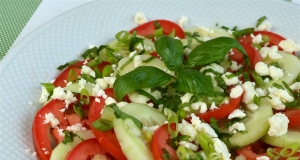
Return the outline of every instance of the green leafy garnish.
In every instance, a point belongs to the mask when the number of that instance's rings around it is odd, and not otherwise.
[[[98,119],[92,123],[92,126],[96,129],[103,132],[110,130],[113,128],[113,124],[112,121],[111,121],[107,119],[100,118]]]
[[[267,19],[267,17],[266,16],[262,16],[264,17],[260,17],[257,21],[256,26],[257,27],[261,24],[262,24],[263,21]]]
[[[139,67],[138,67],[134,70],[128,73],[117,78],[113,86],[115,95],[117,100],[121,100],[126,94],[134,91],[138,89],[147,88],[151,88],[164,85],[171,80],[172,76],[155,67],[149,66],[141,66]]]
[[[237,38],[241,37],[245,35],[247,35],[253,33],[254,33],[254,28],[247,28],[233,32],[234,37]]]
[[[61,70],[62,70],[69,66],[73,65],[78,62],[80,62],[78,60],[74,60],[70,62],[65,63],[67,64],[61,65],[56,69]]]
[[[143,46],[144,45],[143,40],[143,38],[137,37],[136,36],[136,30],[134,30],[131,36],[129,44],[129,50],[130,52],[134,51],[135,46],[139,44],[140,42]]]
[[[64,134],[64,139],[62,141],[63,144],[65,144],[69,142],[71,142],[69,143],[73,142],[75,137],[77,137],[83,141],[83,139],[79,136],[76,134],[72,132],[67,132],[69,131],[66,130],[62,131]]]
[[[155,43],[156,52],[158,53],[163,60],[164,63],[169,70],[173,71],[177,71],[181,68],[183,61],[183,45],[181,41],[177,39],[172,38],[168,36],[162,36],[162,37],[158,39]]]
[[[54,84],[50,83],[41,83],[42,86],[45,87],[48,93],[51,93],[55,88]]]

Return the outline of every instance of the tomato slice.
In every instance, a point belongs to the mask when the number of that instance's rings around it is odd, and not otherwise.
[[[163,33],[164,35],[168,35],[171,34],[175,29],[175,35],[180,38],[185,38],[185,35],[183,29],[177,24],[171,21],[167,20],[159,19],[161,20],[156,20],[150,21],[141,25],[137,26],[137,27],[130,30],[130,33],[133,33],[134,30],[136,30],[137,34],[143,36],[148,36],[153,35],[156,29],[155,24],[155,22],[158,22],[163,29]]]
[[[250,45],[245,42],[240,41],[240,43],[243,47],[245,49],[246,53],[250,60],[250,63],[253,69],[255,67],[256,63],[262,61],[262,58],[260,54],[254,47]],[[229,56],[230,60],[235,61],[239,64],[245,65],[243,64],[245,64],[243,56],[243,54],[238,51],[239,50],[233,49],[233,53],[235,53],[231,55],[231,53]]]
[[[168,130],[168,124],[165,124],[159,127],[155,132],[152,138],[151,145],[151,149],[155,160],[163,160],[165,159],[161,156],[164,154],[163,149],[166,149],[169,154],[170,154],[173,159],[178,159],[176,152],[176,150],[174,149],[167,143],[170,138],[170,136]],[[171,124],[171,129],[174,129],[175,131],[176,127],[175,124]]]
[[[106,150],[115,158],[119,160],[126,160],[126,158],[122,151],[119,143],[113,130],[105,131],[107,132],[102,132],[96,129],[91,125],[92,126],[90,126],[98,141],[103,147]],[[101,114],[100,114],[105,105],[105,100],[101,97],[97,97],[100,99],[100,103],[93,101],[90,106],[89,115],[89,123],[92,124],[93,122],[101,117]],[[114,97],[114,95],[113,88],[109,88],[105,90],[106,95],[110,97]]]
[[[268,36],[270,39],[269,43],[271,44],[269,45],[276,45],[278,46],[281,41],[284,40],[285,40],[285,38],[275,33],[268,31],[256,31],[252,34],[254,35],[257,36],[255,35],[261,34],[263,36]],[[253,37],[252,39],[251,35],[244,35],[246,36],[241,36],[239,39],[239,41],[241,41],[251,45],[252,43],[253,45],[252,41]]]
[[[289,121],[288,126],[289,128],[298,127],[300,126],[300,109],[286,109],[283,113],[288,117]]]
[[[50,157],[52,150],[50,143],[49,130],[50,132],[50,124],[46,124],[44,123],[45,117],[44,119],[45,114],[50,113],[52,113],[55,117],[60,122],[60,126],[67,126],[68,124],[67,120],[65,119],[64,118],[64,113],[60,112],[59,110],[65,107],[65,103],[63,101],[57,100],[52,100],[49,102],[42,108],[38,111],[34,119],[32,130],[34,143],[35,147],[38,157],[42,160],[46,160],[50,159]]]
[[[83,66],[84,62],[85,61],[80,61],[76,63],[72,65],[71,65],[68,67],[58,75],[53,84],[57,87],[59,86],[61,87],[65,87],[66,85],[66,81],[68,82],[69,71],[70,72],[73,68],[74,72],[75,70],[76,76],[79,76],[81,72],[81,68],[79,67]],[[99,71],[102,72],[103,68],[110,63],[106,62],[103,62],[101,63],[97,66]]]
[[[210,110],[204,113],[196,114],[199,117],[203,120],[207,122],[210,122],[210,118],[214,117],[217,120],[219,120],[226,117],[236,109],[240,106],[241,100],[241,95],[240,97],[233,99],[230,100],[228,104],[222,104],[218,109]]]
[[[66,160],[81,160],[92,159],[93,156],[97,154],[102,154],[104,157],[107,152],[96,139],[97,138],[93,138],[84,141],[80,143],[71,150],[68,154],[66,158]]]

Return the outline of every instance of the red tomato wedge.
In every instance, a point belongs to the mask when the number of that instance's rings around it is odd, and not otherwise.
[[[92,159],[93,156],[99,154],[104,155],[102,156],[107,158],[105,159],[109,159],[109,157],[105,157],[107,156],[104,154],[108,153],[100,144],[97,140],[96,138],[92,138],[84,141],[80,143],[71,150],[68,154],[66,158],[66,160],[83,160]]]
[[[142,36],[146,36],[153,35],[156,29],[155,24],[157,21],[163,29],[163,33],[164,35],[168,35],[172,33],[174,29],[175,33],[175,35],[180,38],[185,38],[185,35],[183,29],[177,24],[171,21],[167,20],[160,19],[162,20],[158,20],[150,21],[141,25],[137,26],[137,27],[130,30],[130,33],[133,33],[134,30],[136,30],[137,34]]]
[[[248,57],[249,57],[251,66],[254,68],[256,63],[262,61],[262,58],[260,54],[255,48],[248,44],[244,42],[239,41],[245,50]],[[241,54],[238,50],[234,49],[233,48],[233,53],[235,54],[229,55],[230,60],[235,61],[239,64],[245,65],[243,64],[245,64],[244,59],[242,53]]]
[[[119,143],[113,130],[105,131],[107,132],[102,132],[96,129],[91,125],[91,126],[90,126],[98,141],[103,147],[106,150],[115,158],[119,160],[126,160],[126,158],[124,154],[123,154]],[[97,97],[100,99],[100,103],[93,101],[90,106],[89,115],[89,120],[90,124],[91,124],[96,120],[100,118],[101,116],[100,112],[101,112],[105,105],[105,100],[101,97]],[[114,97],[113,88],[109,88],[105,90],[106,95],[110,97]]]
[[[168,130],[168,124],[165,124],[159,127],[155,132],[152,138],[151,145],[151,149],[155,160],[163,160],[165,159],[161,156],[164,154],[163,149],[166,149],[168,153],[172,156],[173,159],[178,159],[176,152],[176,150],[174,149],[167,143],[170,138]],[[171,129],[174,129],[175,131],[176,127],[175,125],[171,124]]]
[[[32,130],[34,143],[37,154],[39,156],[40,160],[46,160],[50,159],[50,157],[52,150],[50,143],[50,139],[49,135],[50,127],[51,127],[49,123],[44,123],[45,118],[45,114],[52,113],[55,117],[60,122],[59,126],[67,126],[68,124],[67,120],[65,119],[64,118],[64,114],[61,112],[59,110],[65,107],[65,103],[63,101],[57,100],[52,100],[49,102],[42,108],[38,111],[34,119]]]
[[[241,100],[241,95],[240,97],[233,99],[230,100],[228,104],[222,104],[218,109],[210,110],[204,113],[196,114],[199,117],[206,122],[210,122],[210,118],[214,117],[217,120],[219,120],[226,117],[236,109],[240,106]]]
[[[289,121],[288,126],[289,128],[300,127],[300,109],[286,109],[283,113],[288,117]]]
[[[278,46],[281,41],[284,40],[285,40],[285,38],[275,33],[268,31],[256,31],[252,34],[254,35],[257,36],[255,35],[261,34],[263,36],[268,36],[270,39],[269,44],[270,42],[271,47],[272,45],[276,45]],[[252,37],[250,35],[247,35],[240,37],[239,40],[244,42],[248,44],[252,44]]]
[[[58,75],[53,84],[57,87],[59,86],[61,87],[65,87],[68,81],[69,72],[73,69],[75,72],[77,77],[78,76],[79,76],[81,72],[81,68],[79,67],[83,66],[84,62],[85,61],[80,61],[76,63],[72,65],[71,65],[68,67]],[[106,62],[103,62],[101,63],[97,66],[99,71],[102,72],[103,68],[110,63]]]

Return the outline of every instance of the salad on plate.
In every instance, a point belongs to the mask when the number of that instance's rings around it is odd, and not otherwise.
[[[185,17],[181,17],[178,23],[162,19],[148,21],[142,13],[137,13],[135,19],[138,26],[129,31],[123,30],[117,33],[114,40],[104,45],[96,46],[91,45],[82,55],[80,59],[72,61],[57,67],[61,72],[51,83],[42,83],[42,93],[39,101],[43,105],[36,114],[32,128],[34,144],[39,159],[44,160],[106,159],[129,160],[145,159],[156,160],[197,159],[225,160],[229,159],[250,160],[284,159],[293,160],[299,159],[300,153],[300,61],[296,54],[300,48],[293,40],[285,38],[271,31],[272,26],[265,16],[259,18],[253,28],[231,28],[218,24],[210,28],[202,26],[184,27],[189,20]]]

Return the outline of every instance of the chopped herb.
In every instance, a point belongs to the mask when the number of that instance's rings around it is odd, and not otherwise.
[[[86,74],[81,74],[81,78],[85,79],[86,81],[91,83],[95,83],[95,79],[92,77],[90,76],[92,75]]]
[[[113,70],[111,65],[107,65],[103,68],[102,72],[102,76],[104,77],[109,76],[112,72],[113,74]]]
[[[261,17],[257,20],[256,27],[258,27],[263,21],[267,19],[266,15],[265,17],[264,15],[263,17]]]
[[[63,144],[67,144],[69,141],[70,143],[73,142],[75,137],[77,137],[81,140],[83,141],[85,139],[83,139],[79,136],[76,134],[72,132],[67,132],[69,131],[66,130],[62,131],[64,134],[64,139],[62,141]]]
[[[260,75],[255,72],[251,72],[251,74],[254,80],[258,86],[263,86],[264,87],[266,85],[263,79]]]
[[[41,83],[42,86],[45,87],[48,93],[51,93],[55,88],[54,84],[50,83]]]
[[[75,82],[77,78],[77,74],[74,69],[71,69],[68,74],[68,82]]]
[[[281,85],[275,82],[272,84],[275,88],[279,89],[283,89],[284,91],[284,87]]]
[[[131,36],[129,44],[129,50],[130,52],[134,51],[134,47],[140,43],[144,46],[143,38],[137,37],[136,36],[136,30],[134,30]]]
[[[110,130],[113,128],[113,122],[107,119],[100,118],[98,119],[92,123],[92,126],[96,129],[103,132]]]
[[[230,28],[225,26],[221,26],[220,28],[226,30],[226,31],[230,29]]]
[[[77,104],[76,102],[73,106],[75,112],[80,118],[84,118],[85,117],[84,113],[82,109],[82,105],[79,101]]]
[[[163,155],[162,156],[164,160],[175,160],[173,158],[164,147],[162,150],[163,151]]]
[[[69,66],[73,65],[78,62],[80,62],[78,60],[74,60],[70,62],[65,63],[67,64],[61,65],[56,69],[61,70],[62,70]]]
[[[244,29],[233,32],[234,37],[237,38],[242,37],[242,36],[250,34],[254,32],[254,28],[248,28]]]
[[[147,59],[142,61],[144,63],[148,63],[152,61],[152,60],[156,58],[153,56],[152,56]]]
[[[273,66],[277,68],[281,68],[278,62],[274,62],[269,65],[272,66]]]
[[[83,53],[81,57],[85,60],[88,59],[92,59],[96,56],[97,56],[100,50],[96,47],[94,47],[89,49],[88,49]]]

